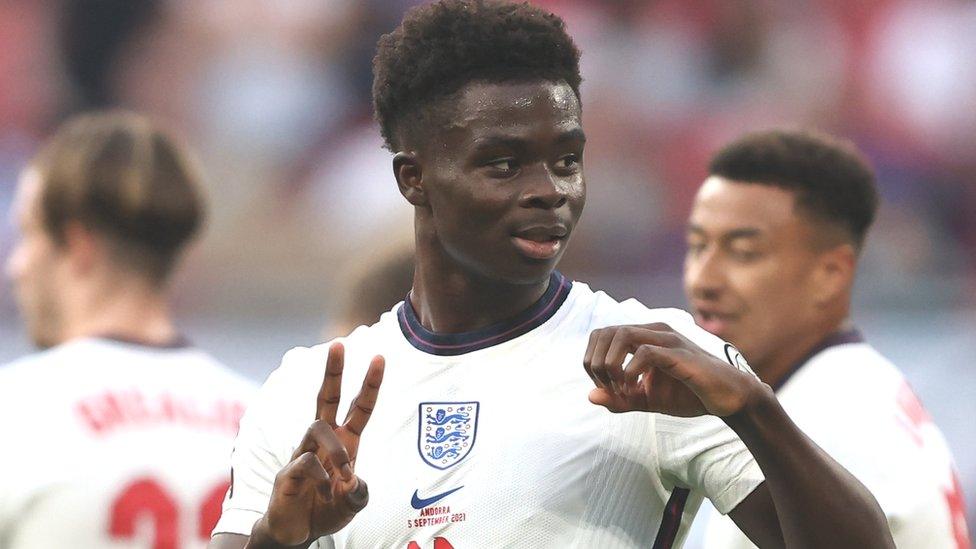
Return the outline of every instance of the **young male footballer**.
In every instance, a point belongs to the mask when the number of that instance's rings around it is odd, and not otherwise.
[[[970,548],[962,497],[947,444],[898,369],[868,344],[850,320],[852,292],[858,258],[878,203],[872,171],[853,146],[824,135],[801,131],[773,130],[747,135],[720,150],[711,161],[710,176],[700,188],[690,216],[684,286],[699,326],[734,344],[747,356],[759,377],[771,386],[790,417],[809,436],[869,488],[885,512],[895,542],[899,547]],[[707,542],[709,548],[753,547],[729,520],[717,518],[711,521]]]
[[[167,284],[185,247],[197,232],[205,213],[197,175],[176,143],[140,115],[121,113],[102,113],[77,116],[62,126],[21,174],[13,213],[21,235],[6,265],[29,335],[42,351],[0,367],[0,547],[7,549],[78,547],[98,549],[123,547],[186,548],[206,546],[230,480],[225,466],[252,384],[188,343],[176,327],[169,309]]]
[[[698,505],[706,496],[761,545],[771,547],[892,547],[883,515],[868,490],[804,436],[732,347],[697,327],[687,312],[650,309],[633,300],[621,303],[555,271],[585,202],[579,53],[558,17],[525,3],[443,0],[410,10],[398,28],[381,39],[374,63],[374,105],[400,190],[415,211],[416,269],[411,294],[376,324],[359,328],[335,343],[288,352],[245,415],[233,458],[234,486],[215,531],[213,547],[387,547],[407,549],[494,547],[679,547]],[[339,409],[350,409],[346,420],[339,424]]]

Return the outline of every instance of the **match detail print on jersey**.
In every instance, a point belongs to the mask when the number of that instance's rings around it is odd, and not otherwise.
[[[479,402],[422,402],[419,406],[418,450],[423,461],[432,467],[443,470],[456,465],[470,453],[476,440],[478,417],[480,406]]]

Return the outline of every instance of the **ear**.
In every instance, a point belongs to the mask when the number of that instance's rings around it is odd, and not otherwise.
[[[100,241],[93,232],[77,221],[69,221],[64,228],[64,252],[68,259],[72,272],[80,276],[85,276],[95,269],[105,252]]]
[[[847,298],[852,288],[856,272],[857,253],[852,244],[842,244],[821,253],[815,271],[813,281],[814,285],[813,292],[816,305],[823,306],[834,302],[839,298]]]
[[[393,168],[400,192],[407,200],[411,204],[415,206],[428,206],[428,203],[422,180],[422,169],[418,155],[414,152],[401,152],[395,154],[393,161]]]

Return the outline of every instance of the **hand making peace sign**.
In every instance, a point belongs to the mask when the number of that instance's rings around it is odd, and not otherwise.
[[[336,532],[349,523],[356,514],[366,506],[368,495],[366,483],[353,474],[361,435],[369,419],[376,402],[384,371],[384,358],[378,355],[372,359],[360,391],[352,402],[342,425],[337,424],[336,416],[340,399],[341,382],[344,365],[344,349],[341,343],[334,343],[330,347],[323,381],[317,398],[316,417],[292,456],[292,460],[276,476],[269,506],[263,519],[266,523],[264,533],[279,544],[287,546],[306,544],[322,536]]]

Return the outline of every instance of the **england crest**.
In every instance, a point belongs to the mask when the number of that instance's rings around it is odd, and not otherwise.
[[[471,452],[475,442],[479,407],[479,402],[423,402],[419,406],[418,450],[424,462],[435,468],[443,470],[457,464]]]

